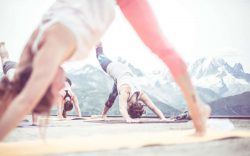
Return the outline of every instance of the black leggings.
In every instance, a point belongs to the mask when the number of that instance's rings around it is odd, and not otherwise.
[[[97,59],[99,62],[99,63],[104,71],[107,72],[107,67],[112,61],[104,55],[103,50],[101,46],[98,46],[96,49],[96,55]]]
[[[10,61],[6,61],[3,65],[3,72],[5,75],[8,71],[9,70],[13,68],[16,68],[16,62]]]

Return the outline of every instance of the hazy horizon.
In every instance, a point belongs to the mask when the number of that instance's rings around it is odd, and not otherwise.
[[[222,0],[218,1],[214,0],[207,1],[191,0],[178,0],[174,1],[168,0],[149,0],[161,27],[166,36],[186,62],[190,62],[201,57],[220,57],[225,58],[232,64],[236,62],[242,63],[246,72],[250,73],[250,64],[248,60],[250,57],[250,47],[249,43],[250,37],[250,17],[250,2],[243,0]],[[1,26],[0,33],[0,40],[6,42],[6,47],[10,53],[11,59],[18,61],[22,50],[28,38],[39,22],[43,14],[53,2],[53,0],[1,0],[0,11]],[[143,45],[122,15],[118,8],[115,20],[102,39],[105,52],[111,59],[116,59],[122,57],[143,70],[150,70],[161,66],[161,61],[155,56]],[[96,64],[92,51],[91,57],[84,63]]]

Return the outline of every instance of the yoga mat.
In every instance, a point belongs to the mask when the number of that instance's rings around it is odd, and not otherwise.
[[[71,120],[85,120],[89,118],[86,117],[75,117],[71,118]]]
[[[94,116],[86,117],[77,117],[70,119],[73,120],[82,120],[86,122],[98,123],[115,124],[130,124],[132,123],[128,123],[121,117],[108,117],[105,119],[100,116],[102,115],[92,115]],[[186,119],[180,120],[172,119],[168,118],[164,121],[163,121],[158,118],[141,118],[140,117],[139,122],[135,122],[131,124],[138,124],[147,123],[145,124],[152,123],[180,123],[187,122],[190,120],[184,120]]]
[[[159,123],[179,123],[188,122],[188,120],[174,120],[168,119],[165,121],[160,120],[156,118],[142,118],[138,121],[140,122],[131,123],[127,123],[124,119],[120,118],[107,118],[106,120],[102,119],[86,119],[83,121],[88,122],[98,123],[113,124],[141,124],[146,123],[144,124]]]
[[[198,143],[222,139],[238,137],[250,137],[250,131],[227,131],[208,129],[206,135],[202,137],[193,136],[193,130],[169,131],[163,132],[139,133],[117,134],[101,135],[97,135],[85,137],[70,137],[66,138],[54,139],[47,138],[45,141],[41,140],[28,141],[12,142],[0,143],[0,155],[9,156],[23,156],[53,154],[80,152],[100,151],[111,150],[129,148],[137,148],[156,145],[184,144],[191,143]]]

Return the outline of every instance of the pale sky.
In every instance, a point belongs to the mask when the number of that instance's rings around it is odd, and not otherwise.
[[[239,62],[243,64],[245,71],[250,72],[250,65],[249,61],[250,55],[250,8],[250,1],[246,0],[149,0],[152,7],[163,31],[166,36],[186,62],[205,56],[221,56],[231,62]],[[13,60],[18,61],[22,50],[29,36],[36,27],[47,8],[52,4],[54,0],[0,0],[0,40],[5,41],[8,50]],[[158,58],[151,53],[142,43],[135,34],[130,26],[117,8],[117,12],[115,20],[103,38],[104,48],[106,54],[113,59],[121,56],[143,70],[151,70],[157,68],[161,63]],[[84,62],[93,63],[94,56]]]

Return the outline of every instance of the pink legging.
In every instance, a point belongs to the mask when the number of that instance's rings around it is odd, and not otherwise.
[[[172,74],[175,78],[186,73],[186,66],[182,59],[180,57],[164,36],[153,13],[153,12],[148,3],[147,0],[117,0],[117,2],[125,16],[147,47],[149,47],[155,54],[159,56],[159,57],[169,68]]]

